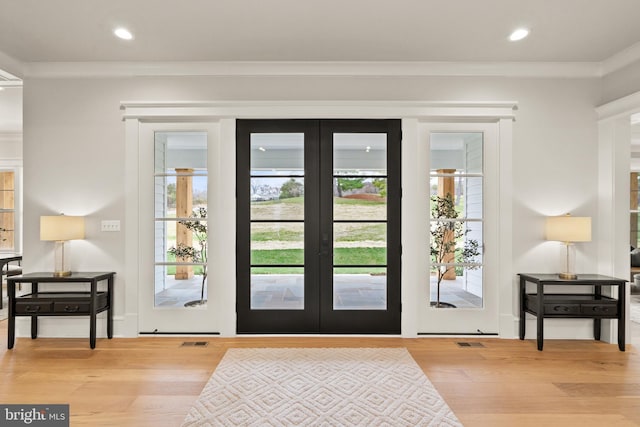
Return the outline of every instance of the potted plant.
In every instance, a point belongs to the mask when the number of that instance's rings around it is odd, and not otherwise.
[[[435,268],[437,276],[437,298],[431,305],[437,307],[456,307],[452,304],[440,301],[440,286],[442,281],[450,271],[455,271],[454,262],[461,263],[473,263],[476,256],[481,255],[478,241],[471,239],[464,239],[469,230],[466,229],[461,221],[456,220],[458,213],[455,208],[453,196],[449,193],[442,196],[431,196],[431,216],[432,220],[430,230],[431,235],[430,248],[431,261]],[[471,265],[465,268],[469,269],[475,269],[480,267]]]
[[[201,296],[200,300],[191,301],[184,304],[186,307],[206,304],[207,301],[204,298],[204,292],[207,275],[207,247],[208,243],[207,232],[207,207],[201,207],[190,216],[194,219],[178,221],[192,232],[198,244],[190,246],[179,243],[177,247],[173,247],[168,250],[169,253],[175,255],[176,260],[185,260],[196,263],[203,263],[202,268],[202,273]]]

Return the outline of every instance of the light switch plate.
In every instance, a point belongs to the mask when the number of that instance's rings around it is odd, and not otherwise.
[[[101,231],[106,232],[119,232],[120,230],[120,220],[102,220],[101,223]]]

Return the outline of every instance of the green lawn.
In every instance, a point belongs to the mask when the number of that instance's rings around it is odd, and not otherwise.
[[[334,248],[334,264],[351,265],[356,265],[365,264],[369,265],[376,264],[386,264],[386,248],[381,248],[357,247],[355,248]],[[276,249],[274,250],[255,250],[251,251],[251,264],[304,264],[304,249]]]
[[[339,223],[334,231],[336,242],[386,241],[386,224],[374,223]],[[386,264],[386,247],[356,247],[354,248],[334,248],[334,264],[345,265],[375,265]],[[251,241],[256,242],[278,241],[283,242],[304,241],[304,233],[301,226],[297,224],[258,224],[251,234]],[[281,264],[304,265],[304,249],[262,249],[251,251],[251,264]],[[252,202],[252,210],[257,209],[259,219],[272,217],[270,211],[274,209],[285,217],[292,215],[301,215],[305,197],[296,197],[284,199],[256,202]],[[385,210],[386,200],[365,200],[335,197],[333,202],[337,205],[346,205],[339,211],[343,214],[348,211],[348,218],[360,219],[361,212],[357,206],[368,207],[369,212],[376,212],[380,209]],[[253,267],[252,274],[302,274],[305,269],[298,267],[281,267],[275,268]],[[337,269],[336,273],[352,274],[357,273],[377,273],[382,274],[386,272],[386,268],[359,268],[347,267]],[[169,241],[175,241],[175,223],[169,230]],[[174,262],[176,257],[167,253],[166,262]],[[168,274],[175,274],[175,266],[170,266],[166,268]],[[202,273],[202,267],[194,265],[194,271],[197,275]],[[376,218],[383,217],[376,214],[368,217]],[[282,208],[273,208],[278,204]],[[289,210],[284,208],[290,206]]]
[[[347,224],[341,223],[336,225],[334,232],[336,242],[380,241],[386,241],[386,224],[375,223],[369,224]],[[291,229],[270,227],[264,230],[256,231],[251,232],[251,240],[255,242],[276,241],[304,241],[304,232],[297,227]]]
[[[364,200],[360,199],[344,198],[334,197],[334,203],[341,205],[386,205],[386,199],[374,200]]]

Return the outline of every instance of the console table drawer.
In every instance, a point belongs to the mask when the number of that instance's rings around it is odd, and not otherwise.
[[[69,313],[88,314],[90,310],[90,304],[88,301],[84,302],[63,301],[61,302],[54,302],[54,307],[53,309],[55,313]]]
[[[544,314],[577,314],[581,313],[581,304],[573,304],[551,303],[545,303],[544,306]]]
[[[543,315],[553,317],[592,317],[615,318],[618,314],[618,309],[617,300],[604,296],[596,296],[592,294],[546,294],[543,298]],[[537,314],[541,312],[538,309],[538,300],[535,294],[527,294],[525,300],[525,307]]]
[[[599,304],[581,304],[581,310],[582,314],[593,315],[599,315],[616,316],[618,313],[617,305],[611,304],[605,304],[607,305]]]
[[[27,315],[31,314],[50,313],[52,312],[52,302],[37,302],[17,301],[15,307],[16,314],[20,314]]]

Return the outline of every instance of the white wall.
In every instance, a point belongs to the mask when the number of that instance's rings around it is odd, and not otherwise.
[[[560,248],[542,240],[543,217],[567,212],[594,217],[594,227],[598,227],[597,214],[598,169],[596,116],[594,110],[600,98],[600,81],[596,79],[550,79],[415,77],[390,78],[376,77],[170,77],[166,78],[64,79],[26,79],[24,89],[25,226],[24,263],[28,271],[48,269],[52,263],[52,249],[48,243],[38,241],[38,216],[63,211],[68,214],[87,215],[87,241],[71,242],[73,269],[117,271],[115,309],[116,317],[124,315],[124,287],[136,287],[137,283],[124,283],[124,243],[128,225],[123,220],[121,233],[100,233],[99,222],[103,219],[125,219],[124,178],[125,129],[119,108],[120,101],[249,100],[345,100],[518,101],[518,109],[514,125],[513,166],[513,253],[511,259],[501,260],[513,266],[513,284],[517,272],[557,272],[561,266]],[[597,263],[598,241],[578,247],[577,269],[584,272]],[[80,319],[78,329],[49,327],[43,322],[42,335],[86,334],[85,322]],[[576,337],[574,330],[551,323],[546,336]],[[579,327],[586,339],[589,335],[590,322],[577,320]],[[518,313],[515,300],[512,314]]]

